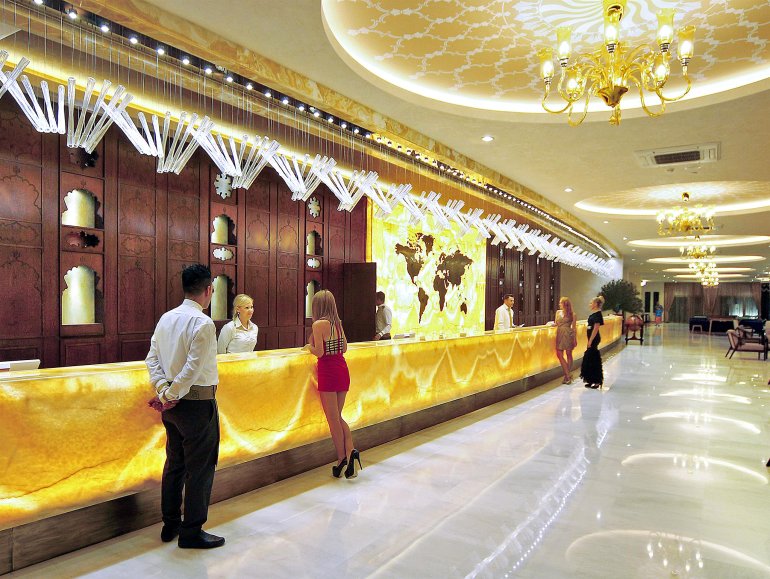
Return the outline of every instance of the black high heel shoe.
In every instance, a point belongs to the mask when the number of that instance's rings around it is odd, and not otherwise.
[[[351,453],[348,465],[345,471],[345,477],[348,479],[357,477],[357,474],[355,468],[355,462],[358,461],[359,470],[362,470],[362,467],[360,459],[360,453],[355,448]]]
[[[347,458],[343,458],[337,465],[332,467],[332,475],[336,478],[340,478],[344,467],[348,464]]]

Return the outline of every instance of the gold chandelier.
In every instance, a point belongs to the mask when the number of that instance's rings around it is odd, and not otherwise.
[[[716,250],[716,246],[709,246],[700,242],[700,237],[696,236],[694,242],[680,248],[680,252],[683,258],[690,260],[702,260],[707,259],[714,255]]]
[[[659,235],[683,235],[687,236],[703,234],[714,229],[714,208],[697,205],[691,207],[687,205],[691,196],[686,192],[681,195],[683,205],[660,211],[657,216]]]
[[[604,46],[594,52],[578,55],[571,65],[571,27],[561,27],[556,30],[558,59],[561,70],[557,87],[559,95],[566,103],[563,108],[555,110],[546,106],[555,74],[552,48],[544,48],[538,52],[541,64],[540,71],[545,87],[542,105],[547,112],[557,114],[567,112],[569,125],[574,126],[581,124],[587,115],[589,99],[597,94],[612,110],[610,124],[619,125],[621,117],[620,100],[633,84],[638,89],[643,110],[651,117],[663,115],[667,103],[681,100],[691,89],[691,81],[688,75],[688,65],[694,53],[694,26],[686,26],[679,29],[677,55],[682,67],[682,75],[686,85],[681,95],[669,96],[662,92],[669,78],[671,57],[670,48],[674,35],[674,9],[662,9],[658,14],[657,48],[647,44],[632,48],[621,42],[619,25],[626,7],[626,0],[604,0]],[[659,101],[659,110],[653,110],[646,105],[645,96],[655,95]],[[572,117],[574,104],[584,100],[582,111],[576,121]]]
[[[706,271],[700,277],[700,282],[702,286],[707,287],[714,287],[719,285],[719,279],[717,271]]]

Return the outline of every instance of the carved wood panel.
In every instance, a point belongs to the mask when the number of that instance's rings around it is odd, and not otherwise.
[[[326,245],[327,254],[330,259],[338,259],[345,260],[345,232],[344,228],[330,226],[328,238]]]
[[[278,217],[278,226],[277,224],[278,234],[277,247],[279,251],[287,253],[300,253],[299,238],[299,224],[297,219],[281,213]],[[304,253],[304,245],[301,252]]]
[[[148,236],[154,236],[156,225],[155,196],[155,190],[131,185],[125,185],[121,183],[118,197],[119,229],[120,234],[132,234]]]
[[[269,268],[265,267],[246,267],[246,274],[245,293],[251,296],[254,302],[254,310],[253,321],[261,328],[269,325],[269,304],[270,282]]]
[[[69,366],[99,364],[103,362],[102,358],[103,342],[98,341],[90,342],[76,342],[69,340],[62,340],[61,344],[62,358],[62,366]]]
[[[301,204],[293,200],[291,192],[280,179],[277,183],[277,189],[278,211],[279,214],[291,217],[298,219],[300,216],[300,208]]]
[[[155,187],[157,175],[156,166],[157,161],[154,157],[140,154],[132,144],[127,141],[121,139],[118,143],[118,178],[121,188],[128,187],[136,187],[146,189]]]
[[[136,235],[122,235],[119,236],[119,245],[118,250],[120,255],[135,257],[148,257],[153,258],[155,249],[155,237]]]
[[[176,193],[169,193],[168,198],[168,235],[169,239],[199,242],[200,233],[200,201],[199,199]]]
[[[367,213],[366,209],[368,201],[364,200],[358,204],[350,216],[350,225],[349,229],[350,235],[349,241],[350,249],[349,255],[347,259],[352,262],[364,262],[366,258]]]
[[[255,250],[247,250],[247,263],[249,266],[264,267],[269,267],[270,253],[269,251]]]
[[[181,273],[187,266],[192,265],[196,261],[180,261],[168,259],[168,279],[167,302],[167,308],[172,309],[181,304],[184,299],[184,293],[181,278]]]
[[[118,333],[152,332],[155,325],[155,292],[154,259],[150,258],[138,258],[120,257],[118,261]]]
[[[3,108],[0,112],[0,158],[24,163],[41,164],[43,135],[36,131],[20,111]]]
[[[0,305],[0,339],[32,338],[42,336],[42,251],[38,249],[4,246],[0,246]]]
[[[145,359],[150,347],[151,333],[145,336],[147,337],[139,338],[124,339],[120,340],[120,357],[121,361],[139,361]]]
[[[266,250],[270,249],[270,214],[262,211],[253,211],[247,205],[246,242],[247,247],[250,248]]]
[[[271,187],[271,181],[268,175],[272,172],[272,180],[278,179],[277,175],[271,170],[266,168],[260,176],[246,193],[246,206],[249,212],[260,211],[269,213],[271,210],[271,197],[270,193]]]
[[[291,327],[278,327],[278,348],[290,348],[297,347],[304,344],[304,330],[303,326],[295,326]]]
[[[0,219],[0,244],[5,244],[17,246],[42,247],[42,224],[22,222],[13,220]]]
[[[41,168],[0,160],[0,218],[23,222],[42,223],[41,178]]]
[[[38,359],[42,359],[43,357],[42,343],[38,342],[38,344],[32,345],[17,345],[15,339],[13,344],[9,343],[6,345],[0,345],[0,362],[20,360]]]
[[[168,180],[168,190],[177,194],[199,199],[200,185],[200,162],[202,153],[199,150],[190,160],[179,175],[170,174]]]
[[[284,326],[295,325],[299,323],[300,301],[299,283],[301,279],[298,274],[299,270],[293,269],[277,269],[277,276],[277,326]],[[304,295],[304,290],[301,295]]]

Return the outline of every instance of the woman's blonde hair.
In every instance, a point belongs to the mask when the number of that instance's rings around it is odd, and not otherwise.
[[[574,314],[573,308],[570,298],[562,296],[559,300],[559,304],[564,313],[564,318],[572,321]]]
[[[313,322],[320,320],[327,320],[334,326],[341,323],[338,313],[335,299],[332,293],[327,290],[321,290],[314,294],[312,302],[312,316]]]
[[[239,294],[234,298],[233,305],[232,316],[232,320],[235,321],[238,319],[238,307],[247,306],[249,302],[253,303],[253,299],[249,295],[245,294]]]
[[[605,298],[602,296],[595,296],[597,297],[593,298],[592,303],[600,309],[602,308],[604,303],[605,303]]]

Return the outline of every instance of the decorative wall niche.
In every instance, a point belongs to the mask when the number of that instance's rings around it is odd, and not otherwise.
[[[308,258],[306,263],[307,263],[308,268],[316,270],[321,269],[322,263],[320,259],[316,257],[312,257]]]
[[[79,231],[63,230],[63,238],[62,249],[73,251],[85,250],[88,251],[96,249],[101,245],[103,232],[89,232],[82,230]]]
[[[228,261],[233,259],[234,255],[233,251],[226,247],[218,247],[213,250],[212,254],[213,254],[214,258],[220,261]]]
[[[321,200],[318,196],[314,195],[308,200],[307,205],[308,217],[312,220],[322,220],[322,205]]]
[[[103,225],[99,216],[99,202],[95,194],[87,189],[73,189],[66,194],[64,198],[64,202],[67,208],[61,215],[61,224],[74,227],[97,228],[102,228]]]
[[[306,285],[305,310],[305,317],[311,320],[312,316],[312,304],[313,298],[317,292],[321,290],[321,285],[318,281],[314,280],[309,280]]]
[[[89,267],[82,265],[71,268],[65,275],[64,279],[66,286],[62,294],[62,325],[79,325],[94,324],[98,322],[97,315],[97,304],[99,300],[97,294],[97,273]]]
[[[233,298],[232,293],[232,289],[234,285],[233,281],[227,275],[221,274],[215,276],[213,282],[214,291],[211,304],[211,316],[213,320],[221,321],[230,319],[231,307]]]
[[[226,200],[231,197],[232,193],[232,183],[231,178],[226,175],[222,174],[218,174],[214,182],[215,192],[221,199]]]
[[[222,245],[236,245],[235,225],[232,219],[226,215],[222,214],[214,218],[213,223],[213,230],[211,234],[211,243],[214,243]]]
[[[323,251],[322,238],[321,234],[317,230],[313,230],[307,233],[306,240],[306,254],[319,256],[323,255]]]

